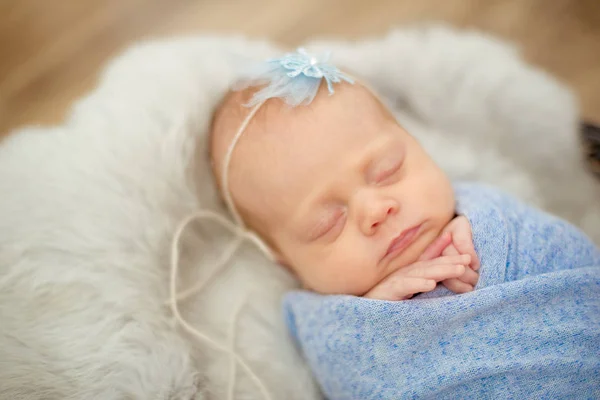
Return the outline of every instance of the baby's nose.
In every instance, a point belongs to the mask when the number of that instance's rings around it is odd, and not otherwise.
[[[372,235],[377,232],[380,227],[384,224],[389,217],[396,214],[399,209],[398,203],[392,199],[381,199],[376,201],[372,201],[367,207],[364,220],[362,224],[362,230],[367,235]]]

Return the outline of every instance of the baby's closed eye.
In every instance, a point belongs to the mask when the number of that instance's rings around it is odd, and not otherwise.
[[[400,171],[402,168],[404,161],[403,154],[394,152],[395,153],[389,155],[374,163],[372,167],[370,167],[367,173],[367,182],[371,184],[382,185],[390,184],[396,182]]]
[[[341,207],[336,207],[336,208],[325,211],[319,218],[311,230],[310,237],[309,235],[311,241],[326,237],[332,240],[339,235],[345,224],[347,213],[345,209]]]

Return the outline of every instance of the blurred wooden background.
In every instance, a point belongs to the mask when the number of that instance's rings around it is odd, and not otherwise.
[[[457,26],[481,29],[512,41],[519,45],[528,60],[550,72],[572,86],[581,99],[583,117],[600,123],[600,0],[184,0],[0,0],[0,135],[22,124],[53,123],[59,122],[72,101],[93,87],[99,70],[106,61],[131,43],[144,38],[185,33],[222,33],[241,32],[253,37],[268,37],[283,44],[296,45],[311,37],[322,35],[350,38],[385,33],[390,27],[418,21],[443,21]]]

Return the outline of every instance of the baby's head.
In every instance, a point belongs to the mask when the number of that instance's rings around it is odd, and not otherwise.
[[[321,293],[362,295],[394,271],[417,260],[421,253],[437,236],[454,215],[454,198],[450,181],[414,138],[405,131],[377,98],[365,87],[359,84],[340,83],[335,85],[335,93],[329,96],[325,84],[321,86],[315,98],[309,105],[293,107],[276,98],[267,100],[250,122],[234,148],[228,171],[230,192],[235,205],[248,228],[258,233],[274,252],[278,260],[295,274],[306,287]],[[225,154],[240,126],[251,110],[243,105],[248,102],[256,89],[228,93],[215,114],[211,131],[211,155],[217,182],[221,182]]]

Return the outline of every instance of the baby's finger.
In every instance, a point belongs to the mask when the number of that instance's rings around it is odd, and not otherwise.
[[[467,254],[471,255],[471,262],[470,266],[475,270],[478,270],[480,266],[478,257],[475,251],[473,243],[470,235],[470,233],[468,237],[462,237],[454,240],[453,243],[457,250],[461,254]]]
[[[435,258],[431,260],[425,261],[420,261],[407,267],[408,268],[417,268],[421,266],[433,265],[448,264],[454,264],[469,265],[471,262],[471,256],[468,254],[457,254],[453,255],[447,255],[440,257]]]
[[[461,254],[455,247],[452,243],[446,247],[443,251],[442,255],[445,256],[450,256],[459,255]],[[469,253],[465,253],[463,254],[467,254]]]
[[[427,247],[420,257],[418,261],[427,261],[435,258],[440,256],[446,247],[452,242],[452,238],[450,232],[445,232],[439,236],[436,240]]]
[[[456,278],[445,280],[441,283],[450,290],[455,293],[465,293],[470,292],[474,290],[473,286],[457,278]]]
[[[364,297],[374,299],[392,301],[405,300],[417,293],[432,291],[437,285],[436,281],[418,278],[407,277],[403,277],[398,279],[387,280],[378,285],[366,294]]]
[[[462,276],[458,278],[461,281],[470,285],[474,287],[477,283],[479,278],[479,274],[472,269],[471,268],[467,268],[466,267],[465,272]]]
[[[432,264],[428,265],[424,265],[413,269],[407,272],[405,276],[419,278],[435,280],[437,282],[453,278],[457,278],[463,275],[466,269],[465,265],[459,264],[454,265],[450,264]]]

